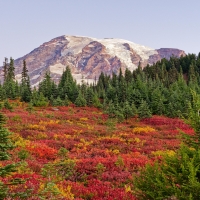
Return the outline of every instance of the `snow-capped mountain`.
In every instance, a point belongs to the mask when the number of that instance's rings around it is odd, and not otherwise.
[[[71,67],[72,74],[79,84],[83,80],[90,83],[97,79],[102,71],[107,74],[118,73],[121,66],[123,72],[127,68],[131,70],[135,70],[140,62],[143,68],[148,64],[152,64],[163,58],[169,59],[172,55],[178,57],[186,55],[184,51],[178,49],[166,48],[159,49],[157,50],[131,42],[126,40],[109,38],[99,39],[87,37],[75,36],[61,36],[46,42],[26,55],[16,60],[15,61],[15,67],[16,79],[20,81],[21,80],[22,62],[25,58],[28,68],[32,86],[37,86],[41,80],[46,71],[50,71],[52,77],[57,83],[66,66]]]

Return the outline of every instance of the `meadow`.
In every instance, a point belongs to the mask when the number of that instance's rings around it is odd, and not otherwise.
[[[3,114],[7,117],[7,122],[6,127],[13,133],[11,137],[15,146],[14,150],[10,151],[12,159],[1,163],[2,166],[13,162],[18,163],[17,171],[10,176],[5,178],[1,178],[2,182],[9,183],[12,179],[17,178],[24,180],[23,184],[10,185],[10,193],[22,193],[21,197],[16,197],[16,199],[74,199],[78,200],[83,199],[92,199],[97,200],[104,199],[111,200],[115,199],[128,200],[135,200],[133,180],[134,176],[138,174],[140,169],[148,163],[152,164],[157,160],[161,160],[163,155],[174,155],[176,150],[180,147],[182,140],[181,131],[189,135],[193,135],[194,131],[190,126],[184,123],[181,119],[175,118],[174,119],[155,115],[151,118],[141,120],[136,116],[118,124],[115,119],[111,119],[99,109],[92,107],[76,107],[75,105],[51,107],[51,106],[34,108],[30,111],[27,104],[16,100],[10,102],[13,108],[12,110],[2,109]]]

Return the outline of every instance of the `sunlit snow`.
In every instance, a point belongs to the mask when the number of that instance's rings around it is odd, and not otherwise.
[[[134,70],[138,67],[136,65],[132,63],[130,52],[123,44],[128,43],[133,50],[143,59],[141,60],[145,60],[149,59],[149,56],[157,53],[158,52],[153,49],[142,45],[136,44],[127,40],[121,39],[115,39],[111,38],[105,39],[100,39],[87,37],[81,36],[65,36],[65,37],[69,42],[68,47],[69,48],[63,51],[62,54],[63,56],[68,54],[69,53],[76,54],[81,53],[83,47],[84,47],[93,41],[96,41],[100,43],[106,47],[106,52],[114,57],[117,56],[130,70]]]

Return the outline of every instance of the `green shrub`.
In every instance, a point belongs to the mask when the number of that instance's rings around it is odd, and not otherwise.
[[[9,110],[12,111],[13,109],[13,108],[9,101],[8,100],[7,98],[4,102],[4,107]]]
[[[19,160],[24,160],[29,157],[29,152],[24,149],[20,150],[18,153],[18,157],[21,159]]]
[[[40,92],[39,95],[37,94],[34,96],[32,100],[33,106],[39,107],[43,107],[44,105],[44,107],[47,106],[49,102],[48,103],[48,99],[44,97],[43,93]]]
[[[34,110],[33,103],[31,102],[29,102],[27,107],[26,110],[30,113],[32,113]]]
[[[181,147],[174,156],[166,155],[161,163],[157,162],[153,165],[148,164],[145,168],[141,170],[139,175],[134,178],[134,184],[136,195],[139,199],[146,200],[169,199],[176,198],[180,200],[195,200],[200,199],[200,150],[196,150],[192,148],[188,148],[187,146],[181,146]]]
[[[75,101],[76,102],[74,102],[77,107],[82,107],[86,106],[86,100],[85,99],[79,91],[79,94]]]
[[[64,104],[64,102],[62,101],[60,97],[55,98],[57,99],[53,99],[52,103],[51,101],[52,106],[63,106]]]

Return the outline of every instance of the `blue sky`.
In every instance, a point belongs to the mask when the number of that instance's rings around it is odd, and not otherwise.
[[[0,20],[0,64],[4,57],[9,57],[18,58],[28,53],[43,43],[61,35],[74,35],[87,36],[99,38],[122,38],[140,44],[154,48],[168,47],[173,48],[178,48],[186,51],[186,53],[196,53],[200,52],[200,0],[121,0],[0,0],[1,15]]]

